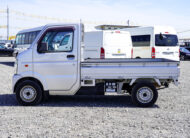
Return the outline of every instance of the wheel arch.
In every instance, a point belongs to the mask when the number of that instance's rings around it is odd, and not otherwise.
[[[30,80],[35,82],[38,83],[42,90],[44,91],[44,88],[41,82],[39,82],[41,81],[36,78],[32,77],[26,77],[19,79],[16,83],[13,89],[14,94],[16,89],[18,85],[18,84],[26,80]]]
[[[132,79],[130,83],[130,86],[133,86],[134,84],[144,82],[151,83],[156,87],[160,87],[161,85],[160,80],[156,78],[138,78],[136,79]]]
[[[141,57],[139,56],[137,56],[136,59],[141,59]]]

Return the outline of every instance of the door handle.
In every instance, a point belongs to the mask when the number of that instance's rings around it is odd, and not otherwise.
[[[75,55],[67,55],[67,58],[75,58]]]

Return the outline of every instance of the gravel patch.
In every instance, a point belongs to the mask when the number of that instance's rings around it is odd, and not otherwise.
[[[93,138],[102,137],[142,137],[153,138],[155,137],[190,138],[190,65],[190,61],[181,62],[181,70],[180,85],[177,87],[172,84],[169,89],[159,90],[159,97],[155,106],[151,108],[137,108],[133,106],[129,96],[113,96],[111,95],[103,97],[75,96],[52,97],[46,102],[38,106],[30,107],[19,106],[16,101],[15,96],[12,92],[12,77],[14,70],[13,66],[14,58],[0,57],[0,76],[1,80],[0,87],[0,137],[75,137],[95,137]]]

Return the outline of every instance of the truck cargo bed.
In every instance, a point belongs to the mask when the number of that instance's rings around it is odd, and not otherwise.
[[[81,79],[122,79],[143,78],[150,78],[167,79],[178,78],[179,74],[179,62],[166,59],[88,59],[82,62],[81,63]]]

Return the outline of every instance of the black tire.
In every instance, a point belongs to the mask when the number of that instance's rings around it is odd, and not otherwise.
[[[128,94],[131,95],[132,87],[132,85],[131,87],[129,83],[125,83],[124,82],[123,87],[122,89],[127,91]]]
[[[132,102],[136,105],[140,107],[149,107],[154,105],[157,100],[158,96],[158,93],[155,87],[152,83],[145,81],[141,81],[143,82],[139,82],[134,85],[131,92],[132,93],[131,98],[132,98]]]
[[[18,85],[15,91],[16,93],[16,98],[19,104],[23,105],[24,106],[31,106],[39,104],[42,100],[42,97],[43,93],[41,88],[38,84],[38,83],[35,82],[30,80],[25,80],[27,81],[24,81],[19,84]],[[33,98],[27,99],[25,97],[29,96],[27,97],[31,96],[32,94]]]
[[[96,93],[97,91],[96,95],[105,95],[104,83],[101,83],[97,84],[96,88],[97,87]]]

